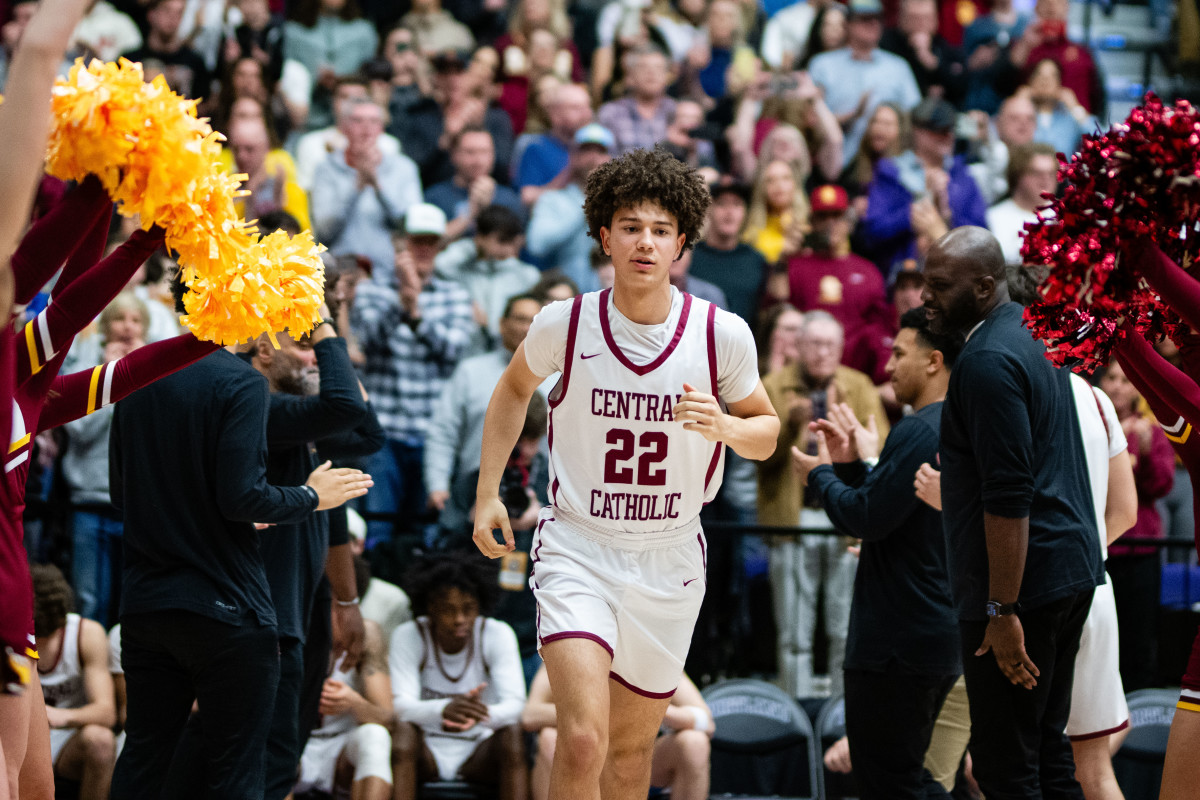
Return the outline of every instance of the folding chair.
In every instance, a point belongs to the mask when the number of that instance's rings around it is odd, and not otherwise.
[[[774,685],[754,679],[740,679],[721,682],[707,688],[703,693],[714,717],[716,728],[712,743],[710,792],[713,797],[741,798],[782,797],[791,800],[816,800],[819,782],[817,768],[819,761],[815,734],[810,719],[793,698]]]

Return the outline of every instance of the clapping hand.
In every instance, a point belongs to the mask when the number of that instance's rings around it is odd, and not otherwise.
[[[879,435],[874,413],[869,415],[866,427],[859,421],[851,407],[845,403],[833,403],[828,410],[830,419],[836,421],[839,426],[848,431],[851,442],[855,447],[857,459],[867,460],[877,458],[879,454]]]
[[[795,446],[791,448],[793,463],[793,468],[798,474],[803,485],[807,485],[809,473],[818,466],[832,464],[833,462],[824,432],[818,429],[815,434],[818,447],[818,456],[808,455]]]
[[[464,732],[475,726],[479,722],[487,720],[489,716],[487,705],[480,700],[480,695],[487,684],[483,683],[464,694],[453,696],[442,712],[444,730],[456,732]]]

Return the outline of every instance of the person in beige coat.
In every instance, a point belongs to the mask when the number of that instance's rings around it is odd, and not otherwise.
[[[815,453],[816,444],[808,429],[809,422],[826,416],[831,405],[844,404],[860,424],[858,440],[874,457],[889,427],[878,392],[867,375],[840,364],[844,345],[844,332],[840,323],[825,311],[808,312],[800,334],[800,362],[772,371],[762,381],[781,423],[776,453],[759,465],[758,513],[761,524],[833,530],[833,526],[814,498],[808,498],[797,474],[791,469],[791,446]],[[847,552],[845,537],[817,534],[797,537],[775,537],[770,547],[769,570],[777,628],[779,686],[797,698],[813,695],[813,649],[818,591],[824,591],[825,629],[829,639],[829,672],[833,696],[841,693],[842,669],[856,562]]]

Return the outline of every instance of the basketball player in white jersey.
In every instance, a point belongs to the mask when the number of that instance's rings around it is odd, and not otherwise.
[[[538,639],[556,701],[559,746],[551,774],[550,797],[554,800],[635,798],[648,792],[655,737],[680,678],[705,588],[705,542],[698,515],[720,486],[724,445],[746,458],[761,460],[773,452],[780,425],[758,376],[755,347],[749,328],[737,317],[670,287],[669,265],[697,240],[711,198],[700,175],[663,152],[638,150],[598,167],[587,179],[585,209],[590,234],[614,262],[614,288],[549,305],[538,316],[493,393],[485,423],[474,538],[482,553],[496,559],[515,547],[498,486],[501,473],[521,427],[530,395],[547,375],[563,373],[550,401],[550,505],[543,510],[534,541],[531,585],[538,603]]]
[[[51,756],[55,774],[79,782],[80,800],[102,800],[107,799],[117,751],[112,727],[116,721],[113,681],[109,671],[109,651],[107,634],[99,623],[68,612],[73,605],[71,589],[58,567],[37,564],[31,568],[34,591],[34,628],[40,659],[37,663],[50,727]]]
[[[508,624],[487,615],[497,602],[500,590],[496,572],[479,559],[459,553],[433,557],[414,566],[405,582],[417,618],[396,628],[389,644],[389,665],[396,722],[393,752],[394,800],[416,800],[419,781],[461,779],[473,783],[496,784],[498,800],[528,800],[529,776],[519,719],[526,697],[523,666],[515,632]]]

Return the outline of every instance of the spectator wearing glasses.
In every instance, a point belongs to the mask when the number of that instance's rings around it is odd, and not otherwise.
[[[779,630],[778,665],[780,687],[796,698],[813,695],[813,645],[816,627],[817,593],[823,592],[826,633],[829,638],[829,675],[835,696],[840,694],[856,559],[846,551],[846,539],[833,533],[834,527],[815,493],[803,489],[799,475],[792,469],[792,447],[815,456],[818,442],[808,423],[826,418],[831,407],[842,404],[863,427],[877,430],[881,441],[887,436],[888,424],[879,396],[869,376],[840,364],[845,341],[842,326],[832,315],[820,310],[806,313],[799,337],[799,361],[769,373],[762,381],[781,422],[776,451],[759,467],[759,522],[766,525],[796,526],[830,533],[776,538],[770,549],[770,582]]]

